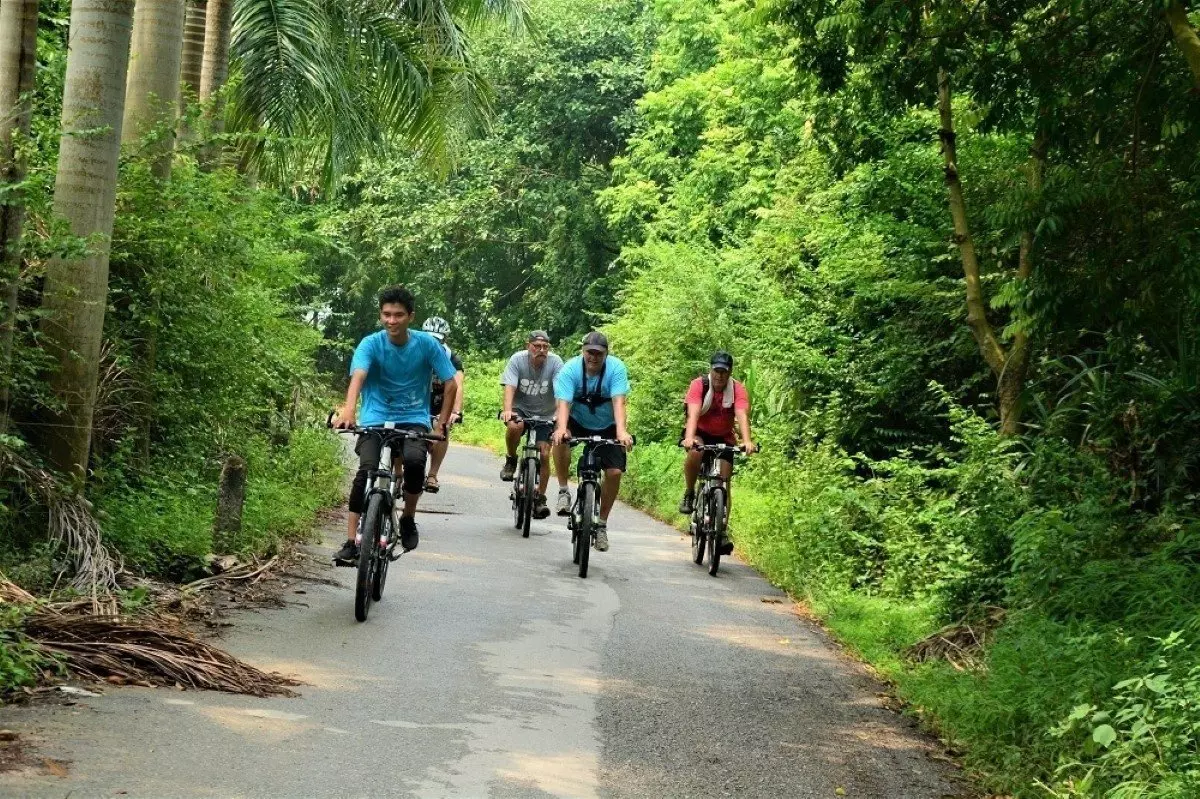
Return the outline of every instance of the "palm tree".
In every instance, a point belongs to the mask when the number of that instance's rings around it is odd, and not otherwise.
[[[517,31],[526,27],[528,16],[525,0],[238,0],[234,7],[232,54],[240,76],[227,116],[231,129],[258,133],[244,141],[242,160],[258,164],[266,177],[281,185],[314,184],[329,188],[362,156],[379,152],[402,137],[432,163],[444,162],[451,132],[458,123],[479,123],[490,109],[488,90],[473,61],[467,31],[485,22],[498,19]]]
[[[179,85],[185,17],[185,0],[136,0],[122,134],[122,141],[127,144],[137,142],[157,128],[157,137],[151,146],[159,155],[153,166],[154,174],[164,179],[170,175],[174,142],[174,125],[179,99]]]
[[[29,135],[31,116],[30,93],[34,86],[38,0],[0,0],[0,182],[19,185],[25,177],[25,165],[16,148],[18,137]],[[0,290],[3,306],[0,310],[0,435],[8,429],[12,370],[12,351],[18,302],[20,266],[20,244],[24,218],[22,198],[16,193],[0,203]]]
[[[88,251],[84,257],[57,257],[48,264],[44,286],[42,331],[44,345],[58,367],[49,378],[50,389],[61,404],[44,427],[44,452],[52,465],[83,483],[86,473],[97,382],[97,369],[107,296],[109,250],[114,216],[117,173],[134,0],[74,0],[71,8],[67,64],[62,113],[62,135],[53,206],[54,214],[68,222],[72,234],[88,240]]]

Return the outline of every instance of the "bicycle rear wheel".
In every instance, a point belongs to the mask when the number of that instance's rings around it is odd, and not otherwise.
[[[355,619],[360,622],[366,621],[371,605],[375,571],[377,563],[376,554],[383,521],[381,516],[385,511],[383,497],[374,492],[369,498],[367,510],[363,519],[355,594]]]
[[[523,537],[528,538],[530,533],[530,525],[536,497],[538,482],[538,465],[536,460],[531,457],[526,460],[524,467],[524,484],[523,488],[525,511],[521,526]]]
[[[578,505],[580,509],[578,522],[576,526],[576,561],[579,567],[579,577],[586,579],[594,525],[593,521],[596,499],[595,495],[596,485],[588,481],[580,487]]]
[[[707,544],[709,556],[709,574],[715,577],[718,571],[721,555],[720,551],[721,541],[725,533],[725,495],[723,490],[717,489],[712,492],[709,508],[711,522],[710,526],[711,532]]]

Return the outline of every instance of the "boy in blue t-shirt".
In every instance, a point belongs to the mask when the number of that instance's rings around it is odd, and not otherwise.
[[[433,428],[434,433],[443,435],[453,409],[457,386],[453,379],[456,371],[440,342],[428,334],[408,329],[414,317],[415,297],[404,286],[390,286],[379,294],[380,322],[384,329],[365,337],[357,346],[350,367],[351,378],[345,401],[334,422],[335,427],[355,426],[357,409],[361,426],[379,426],[392,421],[398,429],[430,431],[430,385],[434,375],[446,383],[442,408]],[[399,527],[402,547],[406,550],[416,549],[419,539],[414,513],[424,484],[428,443],[418,439],[406,439],[402,448],[404,502]],[[364,511],[368,472],[377,468],[380,460],[380,440],[373,436],[360,436],[355,449],[361,461],[349,496],[348,540],[334,557],[336,562],[353,563],[359,558],[355,539],[360,514]]]
[[[626,452],[634,443],[627,430],[626,399],[630,388],[627,367],[618,358],[608,355],[608,340],[602,333],[593,331],[583,339],[582,354],[566,362],[556,376],[554,387],[556,402],[556,428],[552,441],[557,446],[574,435],[582,437],[595,436],[619,440],[623,446],[606,445],[597,449],[597,456],[605,472],[602,488],[600,522],[596,532],[596,550],[608,551],[607,520],[618,494],[622,475],[626,467]]]

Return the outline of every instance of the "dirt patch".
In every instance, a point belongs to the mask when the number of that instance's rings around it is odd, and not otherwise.
[[[0,774],[51,776],[65,778],[69,773],[69,761],[55,759],[38,755],[36,746],[32,745],[19,734],[10,730],[0,730]]]

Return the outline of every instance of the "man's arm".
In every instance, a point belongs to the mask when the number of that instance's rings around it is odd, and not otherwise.
[[[735,417],[738,424],[741,436],[741,442],[747,453],[753,451],[754,444],[751,435],[751,431],[748,411],[744,409],[737,409],[735,412]]]
[[[569,438],[568,423],[570,412],[571,403],[565,400],[558,399],[556,406],[556,429],[553,435],[553,443],[557,445]]]
[[[683,446],[689,449],[696,444],[695,438],[702,405],[699,403],[688,403],[686,406],[687,411],[683,441]]]
[[[351,427],[355,425],[357,404],[362,387],[368,375],[368,371],[364,369],[355,369],[352,375],[344,404],[340,410],[334,424],[338,427]]]
[[[439,429],[434,431],[440,434],[444,434],[447,429],[452,413],[449,409],[454,407],[454,403],[458,393],[458,386],[457,381],[452,380],[444,384],[444,390],[442,407],[437,421]]]
[[[628,450],[633,447],[633,440],[627,429],[627,399],[625,395],[617,395],[612,397],[613,412],[615,418],[617,437]]]
[[[516,385],[503,385],[503,392],[502,420],[508,424],[513,413],[513,408],[515,400],[516,390]]]
[[[461,417],[465,395],[465,374],[461,369],[457,371],[453,382],[454,382],[456,389],[455,395],[454,412],[457,416]]]

